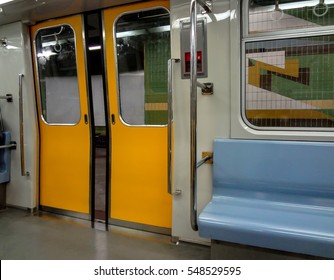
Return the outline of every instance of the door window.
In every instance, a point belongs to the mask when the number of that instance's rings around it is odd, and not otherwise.
[[[120,108],[120,114],[124,122],[130,125],[165,125],[167,122],[167,62],[170,57],[170,23],[168,10],[160,8],[154,10],[142,11],[124,15],[119,18],[115,28],[116,32],[115,36],[116,40],[119,90]]]
[[[39,89],[42,112],[42,116],[45,122],[49,124],[77,124],[80,120],[80,105],[79,94],[76,59],[75,38],[75,33],[71,26],[67,25],[59,25],[61,26],[50,27],[39,30],[36,36],[35,43],[39,81]]]

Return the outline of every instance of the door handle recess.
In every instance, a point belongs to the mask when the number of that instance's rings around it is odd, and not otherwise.
[[[112,114],[111,117],[111,121],[112,125],[115,125],[116,123],[115,118],[115,114]]]
[[[84,114],[84,120],[85,124],[88,124],[89,123],[88,116],[87,114]]]

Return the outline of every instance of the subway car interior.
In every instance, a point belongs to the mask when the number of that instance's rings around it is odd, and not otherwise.
[[[262,259],[334,259],[334,0],[111,0],[99,1],[77,0],[1,0],[0,5],[0,259]]]

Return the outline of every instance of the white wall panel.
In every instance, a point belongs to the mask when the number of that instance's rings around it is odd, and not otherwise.
[[[200,160],[204,151],[213,151],[213,140],[217,137],[229,137],[230,133],[230,58],[229,40],[230,36],[229,27],[230,17],[229,2],[220,0],[214,2],[213,8],[214,18],[214,22],[211,18],[207,17],[208,78],[198,80],[201,82],[214,82],[214,94],[211,96],[205,96],[198,90],[197,158]],[[173,66],[174,130],[174,190],[180,190],[183,192],[178,196],[174,196],[173,203],[173,222],[172,235],[178,237],[182,240],[197,242],[208,242],[199,237],[197,232],[192,230],[190,224],[190,84],[189,80],[181,80],[181,64],[176,62]],[[180,19],[189,19],[190,1],[182,0],[171,0],[172,48],[172,58],[180,58]],[[212,188],[212,165],[205,164],[198,169],[198,215],[211,198]]]
[[[1,100],[0,104],[2,111],[2,115],[4,122],[4,129],[11,132],[12,141],[16,141],[17,145],[16,150],[11,150],[11,180],[7,185],[7,204],[25,208],[34,209],[37,205],[37,184],[38,178],[37,169],[38,147],[36,112],[34,87],[31,56],[31,52],[28,27],[19,22],[0,26],[0,38],[6,37],[8,41],[8,47],[0,47],[0,95],[13,94],[13,102],[9,104],[6,100]],[[23,101],[24,131],[24,151],[26,170],[31,176],[21,176],[20,145],[19,112],[19,74],[24,74],[22,89]]]

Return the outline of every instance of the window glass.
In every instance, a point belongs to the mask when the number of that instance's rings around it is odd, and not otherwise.
[[[77,124],[80,120],[80,105],[78,83],[76,59],[75,40],[75,35],[73,29],[68,25],[63,25],[52,27],[39,30],[36,36],[35,42],[38,73],[42,115],[45,121],[50,124]]]
[[[298,1],[284,0],[253,0],[249,2],[249,18],[248,31],[250,34],[254,33],[275,31],[284,30],[306,28],[333,25],[334,21],[334,0],[327,0],[323,1],[315,0]]]
[[[244,65],[245,69],[243,102],[244,106],[244,114],[249,123],[259,127],[316,128],[334,128],[334,37],[331,33],[323,34],[323,28],[317,33],[313,33],[308,36],[296,36],[296,30],[282,34],[278,39],[273,39],[275,34],[265,33],[261,38],[249,36],[244,39]],[[303,5],[312,1],[279,1],[287,4],[302,3]],[[297,12],[294,16],[290,10],[289,17],[295,17],[298,22],[301,17]],[[325,16],[334,16],[329,6]],[[254,1],[250,4],[264,2],[268,3],[271,1]],[[296,25],[289,25],[289,28],[300,28]],[[262,30],[259,22],[256,30]],[[326,24],[332,24],[329,17]],[[264,29],[268,21],[263,21]],[[319,2],[313,1],[314,6]]]
[[[134,125],[163,125],[167,123],[167,64],[170,57],[170,26],[169,13],[164,9],[157,9],[155,10],[143,11],[124,15],[117,21],[116,27],[117,62],[118,68],[119,90],[120,109],[121,117],[127,124]]]

